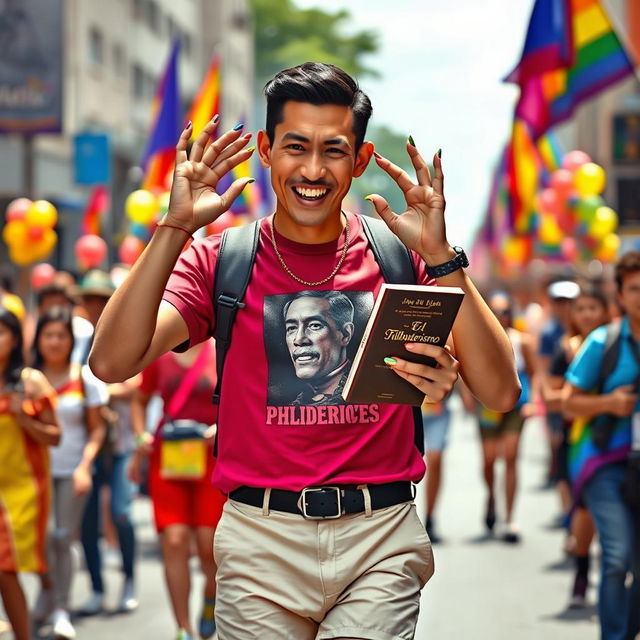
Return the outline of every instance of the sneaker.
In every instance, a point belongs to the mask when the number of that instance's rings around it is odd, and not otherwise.
[[[132,612],[138,608],[139,604],[135,591],[133,580],[129,578],[125,580],[119,606],[119,611],[124,612]]]
[[[588,579],[586,575],[576,574],[572,595],[569,604],[569,608],[574,609],[585,608],[587,605],[587,601],[586,597],[588,586]]]
[[[53,596],[53,591],[50,587],[46,589],[41,589],[38,595],[32,614],[33,620],[38,624],[44,623],[51,615],[54,609]]]
[[[428,536],[432,544],[439,544],[442,540],[438,534],[436,533],[434,523],[432,518],[428,517],[425,523],[425,528]]]
[[[186,629],[179,629],[175,638],[175,640],[194,640],[193,635],[185,630]]]
[[[203,604],[203,608],[200,619],[198,633],[205,640],[212,637],[216,631],[215,614],[215,598],[205,598]]]
[[[62,609],[56,609],[52,615],[51,621],[53,629],[52,629],[54,640],[68,640],[76,638],[76,631],[71,623],[68,612]]]
[[[504,542],[512,544],[516,544],[520,542],[520,535],[518,527],[513,523],[509,523],[506,527],[505,531],[502,537]]]
[[[104,594],[97,592],[93,591],[87,600],[79,607],[78,612],[82,615],[88,616],[92,615],[96,615],[101,612],[103,608],[104,598]]]

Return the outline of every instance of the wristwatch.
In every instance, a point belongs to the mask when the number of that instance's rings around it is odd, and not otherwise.
[[[465,268],[469,266],[469,262],[466,254],[462,248],[458,246],[452,247],[456,254],[456,256],[450,260],[439,265],[431,266],[426,266],[427,275],[431,278],[439,278],[447,275],[461,268]]]

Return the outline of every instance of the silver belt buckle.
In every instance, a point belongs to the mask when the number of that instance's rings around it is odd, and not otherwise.
[[[302,490],[298,503],[298,507],[305,519],[314,520],[335,519],[339,518],[343,515],[342,508],[342,491],[340,487],[332,486],[325,486],[321,487],[307,487]],[[325,491],[335,491],[337,502],[337,513],[333,515],[319,516],[309,515],[307,512],[306,493],[314,493],[323,492]]]

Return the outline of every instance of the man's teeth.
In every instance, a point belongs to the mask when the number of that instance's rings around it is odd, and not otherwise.
[[[294,189],[296,193],[302,197],[309,198],[319,198],[323,197],[326,193],[328,189],[316,189],[302,188],[296,187]]]

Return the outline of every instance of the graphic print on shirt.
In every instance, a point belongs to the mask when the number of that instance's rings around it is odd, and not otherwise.
[[[297,426],[331,424],[376,422],[379,418],[378,405],[348,405],[340,396],[373,305],[373,296],[371,292],[320,291],[307,290],[292,294],[266,296],[264,304],[264,330],[268,368],[267,424]]]

